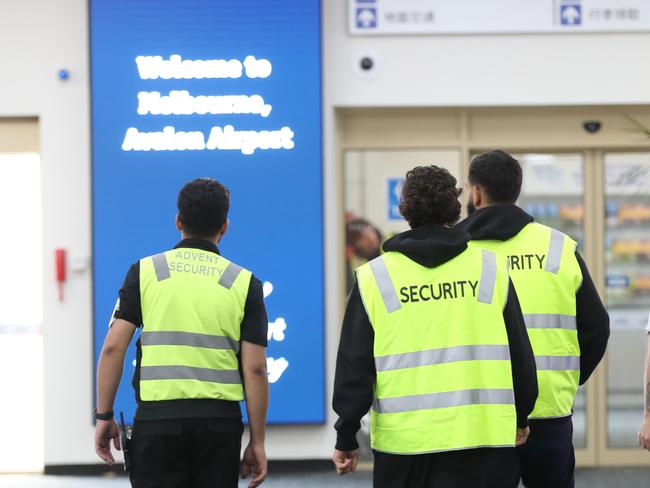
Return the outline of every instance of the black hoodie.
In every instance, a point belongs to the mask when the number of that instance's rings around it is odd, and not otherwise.
[[[357,282],[355,283],[349,298],[344,318],[337,359],[333,399],[333,407],[339,418],[335,425],[338,434],[336,448],[343,451],[349,451],[357,448],[356,434],[360,427],[360,420],[369,410],[373,400],[373,391],[376,375],[373,350],[374,332],[363,304]],[[517,420],[518,427],[527,427],[527,417],[532,412],[538,393],[535,363],[520,307],[514,288],[510,282],[508,299],[503,314],[510,346]],[[439,266],[465,251],[470,236],[463,231],[436,226],[424,226],[399,234],[385,242],[383,250],[400,252],[417,263],[430,268]]]
[[[609,316],[597,292],[585,263],[580,254],[576,251],[575,255],[582,274],[582,283],[576,294],[576,313],[577,331],[581,354],[581,362],[580,384],[584,384],[590,376],[604,356],[609,336]],[[495,205],[480,209],[456,226],[456,229],[468,232],[473,240],[498,240],[505,241],[517,235],[523,228],[535,219],[520,208],[514,205]]]

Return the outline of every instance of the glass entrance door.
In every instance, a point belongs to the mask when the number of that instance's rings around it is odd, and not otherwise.
[[[647,337],[646,327],[650,310],[650,152],[608,152],[602,152],[605,194],[605,290],[611,326],[606,373],[607,438],[607,448],[615,450],[628,449],[638,450],[637,434],[642,420],[644,406],[643,391],[643,376]]]

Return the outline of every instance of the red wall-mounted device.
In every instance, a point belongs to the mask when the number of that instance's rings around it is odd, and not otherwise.
[[[59,301],[63,301],[64,297],[64,284],[66,280],[66,251],[63,249],[55,249],[56,280],[58,288]]]

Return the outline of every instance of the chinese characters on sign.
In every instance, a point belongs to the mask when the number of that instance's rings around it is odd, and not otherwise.
[[[469,34],[579,33],[594,32],[650,32],[650,0],[500,0],[496,9],[495,3],[481,0],[371,0],[349,0],[349,30],[352,35]]]
[[[627,21],[636,21],[640,20],[640,9],[632,8],[627,9],[623,8],[611,9],[613,8],[597,9],[595,8],[590,10],[588,15],[589,19],[595,22],[610,21],[610,20]]]
[[[397,23],[404,24],[408,23],[419,24],[430,24],[435,22],[435,14],[433,10],[424,11],[418,10],[412,10],[414,11],[385,12],[383,19],[386,23],[392,24]]]

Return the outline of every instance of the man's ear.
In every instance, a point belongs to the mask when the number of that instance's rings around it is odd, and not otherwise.
[[[472,185],[471,190],[471,197],[475,208],[480,209],[485,203],[485,199],[481,187],[477,185]]]
[[[176,214],[175,221],[176,226],[179,231],[182,232],[183,232],[183,227],[179,217],[179,214]]]
[[[217,235],[218,242],[219,241],[220,241],[226,233],[228,229],[229,225],[229,219],[226,219],[226,220],[220,229]]]

